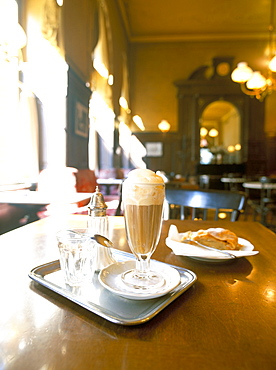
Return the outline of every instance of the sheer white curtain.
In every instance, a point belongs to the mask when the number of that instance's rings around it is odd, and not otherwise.
[[[39,118],[37,108],[37,97],[40,101],[43,109],[44,136],[42,142],[45,166],[65,165],[65,157],[66,153],[65,146],[67,77],[68,68],[61,49],[50,40],[46,40],[42,32],[43,14],[43,8],[37,6],[36,0],[30,0],[28,3],[26,25],[27,40],[26,53],[26,62],[20,63],[23,77],[19,89],[19,58],[13,58],[9,61],[0,59],[0,183],[36,182],[39,171],[39,153],[43,152],[39,145]],[[7,4],[14,2],[11,0]]]
[[[23,181],[22,176],[22,166],[20,162],[20,155],[22,151],[22,146],[23,142],[21,140],[19,130],[20,129],[19,122],[19,102],[18,95],[19,91],[18,84],[19,84],[18,77],[18,64],[17,60],[10,61],[0,60],[0,183],[5,184],[14,183]]]
[[[24,47],[26,40],[26,36],[23,30],[18,23],[18,10],[17,3],[12,0],[2,0],[0,6],[0,183],[9,184],[19,182],[27,182],[32,181],[38,170],[38,142],[37,121],[36,104],[35,99],[31,96],[26,96],[25,91],[19,89],[19,69],[22,62],[22,54],[20,48]],[[33,152],[30,156],[29,151]]]

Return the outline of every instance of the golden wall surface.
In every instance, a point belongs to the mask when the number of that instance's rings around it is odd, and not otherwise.
[[[217,41],[215,42],[190,42],[168,43],[142,44],[133,44],[131,48],[131,61],[132,83],[131,87],[132,97],[132,108],[133,114],[138,114],[142,117],[147,131],[158,131],[157,125],[163,118],[170,122],[172,131],[177,131],[178,124],[177,97],[177,90],[173,83],[175,80],[186,79],[199,67],[212,64],[212,58],[222,56],[234,56],[234,68],[239,61],[247,61],[252,68],[258,70],[263,67],[259,58],[264,55],[265,47],[265,42],[261,41],[237,41],[233,42],[227,41],[223,42]],[[276,137],[276,91],[272,95],[266,98],[266,102],[265,131],[271,135]]]

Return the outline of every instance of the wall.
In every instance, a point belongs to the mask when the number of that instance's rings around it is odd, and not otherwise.
[[[276,141],[276,92],[270,96],[266,98],[266,109],[265,114],[266,112],[265,123],[265,130],[268,137],[273,137]],[[276,148],[275,151],[276,153]]]
[[[252,68],[256,70],[262,69],[263,57],[265,50],[265,43],[260,41],[210,42],[195,42],[132,44],[130,56],[131,56],[132,98],[131,103],[133,114],[138,114],[142,117],[147,131],[154,132],[158,132],[158,124],[162,119],[166,119],[170,122],[172,131],[177,131],[178,127],[176,87],[172,83],[180,79],[186,79],[198,68],[203,65],[211,65],[212,58],[220,56],[234,56],[234,69],[238,62],[246,60]],[[276,137],[276,93],[267,98],[265,132],[272,132]],[[134,125],[133,127],[134,132],[138,130]]]
[[[211,66],[213,57],[226,56],[234,56],[233,69],[239,61],[247,61],[253,70],[263,70],[266,42],[258,41],[192,42],[166,43],[141,43],[132,44],[130,49],[131,71],[131,101],[132,115],[137,114],[141,116],[146,128],[145,133],[141,133],[133,123],[132,130],[137,133],[142,142],[153,141],[153,133],[157,134],[156,141],[160,140],[158,123],[165,118],[171,125],[171,130],[166,136],[165,141],[169,140],[168,146],[172,149],[169,153],[169,158],[162,157],[162,164],[159,159],[149,158],[147,162],[154,170],[161,169],[170,172],[183,173],[185,166],[181,157],[181,150],[172,160],[173,146],[171,142],[175,133],[179,132],[179,125],[177,91],[174,81],[188,78],[195,70],[204,65]],[[276,91],[266,98],[264,103],[256,102],[258,104],[265,104],[265,115],[264,130],[266,134],[266,153],[262,153],[266,156],[266,173],[276,173],[276,163],[270,158],[275,158],[276,148]]]

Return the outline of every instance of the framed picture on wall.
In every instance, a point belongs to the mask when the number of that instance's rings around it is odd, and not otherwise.
[[[161,157],[163,154],[163,143],[161,142],[146,142],[145,145],[148,157]]]
[[[88,108],[84,105],[81,103],[77,101],[76,103],[75,110],[75,134],[81,136],[85,138],[87,138],[89,133],[89,123]]]

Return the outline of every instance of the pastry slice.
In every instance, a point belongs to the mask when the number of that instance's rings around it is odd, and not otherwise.
[[[185,239],[190,239],[198,242],[204,245],[215,248],[221,250],[238,250],[242,247],[238,242],[238,238],[235,233],[234,233],[229,230],[221,228],[210,228],[206,230],[198,230],[197,232],[193,232],[189,231],[184,234],[181,241],[185,243]]]

